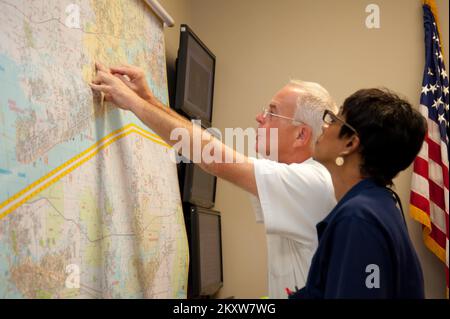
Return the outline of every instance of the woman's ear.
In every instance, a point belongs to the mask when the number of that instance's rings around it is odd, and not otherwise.
[[[342,151],[340,155],[348,155],[357,151],[360,145],[360,141],[359,137],[355,134],[352,135],[352,136],[348,138],[345,144],[344,150]]]

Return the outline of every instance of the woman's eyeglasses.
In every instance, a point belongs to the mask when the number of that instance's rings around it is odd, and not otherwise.
[[[345,122],[345,121],[341,119],[331,111],[329,110],[325,110],[323,116],[323,120],[326,124],[330,125],[334,123],[338,122],[350,129],[354,134],[358,135],[358,133],[355,128],[354,128],[349,124]]]

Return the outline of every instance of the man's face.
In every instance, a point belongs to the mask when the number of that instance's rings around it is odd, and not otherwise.
[[[296,127],[291,120],[274,116],[268,113],[265,119],[262,112],[256,116],[256,120],[258,123],[258,128],[265,128],[265,140],[263,136],[258,136],[264,132],[258,131],[256,146],[256,151],[262,155],[268,154],[271,151],[278,151],[278,161],[282,163],[286,162],[286,158],[294,151],[293,144],[296,138]],[[274,95],[268,106],[269,112],[282,116],[290,118],[293,118],[295,114],[298,92],[295,92],[296,89],[288,85],[284,87]],[[270,132],[270,128],[278,130],[278,138],[271,143],[278,143],[278,145],[271,145]]]

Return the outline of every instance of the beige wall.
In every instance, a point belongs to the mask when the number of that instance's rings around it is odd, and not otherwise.
[[[167,57],[169,64],[173,62],[178,45],[179,23],[187,22],[217,56],[216,83],[214,101],[213,125],[222,130],[226,127],[255,127],[254,116],[279,88],[292,78],[318,82],[326,87],[339,103],[358,88],[385,86],[402,94],[417,105],[420,89],[424,56],[422,16],[420,0],[282,0],[160,0],[177,22],[176,28],[166,30]],[[247,194],[227,182],[218,181],[216,208],[222,212],[223,230],[224,286],[217,297],[256,298],[267,295],[266,262],[266,246],[263,226],[255,223],[253,214]],[[410,234],[421,260],[424,271],[427,297],[441,298],[445,296],[445,275],[443,265],[423,245],[420,226],[409,218],[408,223]],[[367,29],[364,22],[366,17],[365,6],[371,3],[379,4],[381,11],[381,29]],[[437,0],[444,43],[446,61],[448,64],[448,0]],[[407,207],[411,174],[410,169],[395,180],[403,205]]]

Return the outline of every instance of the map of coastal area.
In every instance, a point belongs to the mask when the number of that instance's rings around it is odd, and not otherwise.
[[[176,167],[171,158],[175,152],[132,114],[103,102],[100,96],[94,94],[88,85],[95,73],[94,64],[96,60],[108,66],[130,63],[145,69],[148,82],[157,98],[167,104],[167,84],[162,23],[142,0],[20,0],[0,0],[0,298],[186,298],[188,266],[188,247],[178,185]]]

